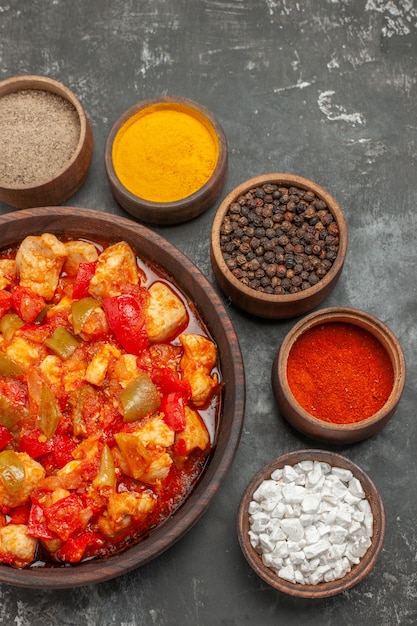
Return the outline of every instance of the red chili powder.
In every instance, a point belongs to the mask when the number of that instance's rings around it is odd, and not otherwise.
[[[287,364],[287,377],[290,388],[296,400],[307,412],[323,421],[342,424],[358,422],[376,413],[386,402],[393,388],[394,374],[392,364],[388,354],[376,337],[364,329],[349,323],[339,322],[331,322],[312,327],[299,337],[290,351]]]

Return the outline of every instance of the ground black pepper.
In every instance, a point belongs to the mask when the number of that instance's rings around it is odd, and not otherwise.
[[[286,187],[273,184],[266,184],[261,187],[252,189],[232,202],[223,220],[220,232],[220,247],[227,266],[236,278],[245,285],[260,292],[278,295],[290,294],[305,290],[318,283],[330,270],[337,256],[339,245],[339,230],[333,215],[324,201],[318,198],[313,192],[294,187]]]

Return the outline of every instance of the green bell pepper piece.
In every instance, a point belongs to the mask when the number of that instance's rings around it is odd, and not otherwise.
[[[58,326],[50,337],[44,343],[57,355],[64,360],[68,359],[73,353],[79,344],[78,340],[64,327]]]
[[[0,479],[7,491],[11,494],[15,494],[22,488],[25,478],[25,472],[24,467],[17,454],[11,450],[5,450],[0,453]]]
[[[79,334],[81,331],[84,324],[92,312],[100,303],[95,299],[91,297],[86,297],[72,302],[72,315],[73,327],[75,334]]]
[[[123,417],[125,422],[131,422],[141,418],[159,408],[161,400],[159,392],[153,383],[149,375],[142,371],[120,394],[120,398],[123,409]]]

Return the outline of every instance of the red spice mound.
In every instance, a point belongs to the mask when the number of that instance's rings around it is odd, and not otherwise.
[[[332,322],[315,326],[304,333],[297,339],[289,354],[287,366],[288,383],[295,398],[302,407],[312,415],[324,421],[341,424],[358,422],[374,414],[385,404],[392,390],[394,378],[393,368],[388,354],[377,338],[363,328],[345,322]]]

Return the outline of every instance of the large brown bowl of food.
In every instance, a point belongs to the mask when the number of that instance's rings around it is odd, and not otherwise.
[[[183,536],[208,508],[233,460],[240,437],[244,411],[244,371],[238,340],[228,315],[209,282],[186,256],[158,235],[123,218],[88,209],[44,207],[0,215],[0,582],[31,588],[64,588],[99,582],[127,572],[155,558]]]

